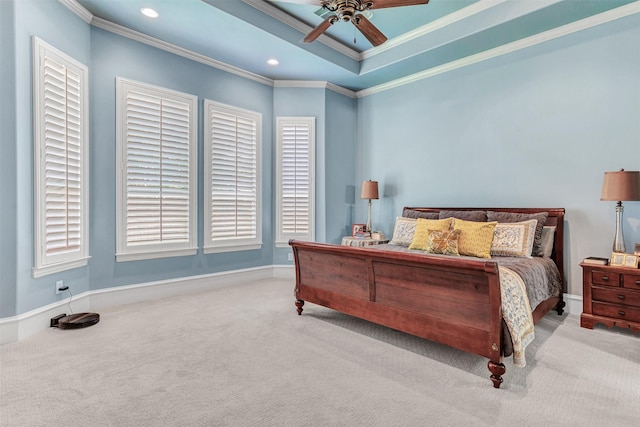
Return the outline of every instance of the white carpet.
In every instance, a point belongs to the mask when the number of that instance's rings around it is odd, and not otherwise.
[[[0,347],[0,426],[439,426],[559,426],[637,426],[640,419],[640,338],[624,331],[599,327],[594,330],[580,329],[578,316],[547,315],[536,328],[536,339],[527,349],[527,368],[515,368],[509,358],[501,390],[493,389],[484,357],[474,356],[306,303],[302,317],[296,314],[291,281],[272,280],[214,290],[204,293],[124,306],[102,311],[100,324],[81,330],[47,330],[24,341]]]

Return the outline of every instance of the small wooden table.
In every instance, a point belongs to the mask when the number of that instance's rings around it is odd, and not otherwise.
[[[603,265],[595,265],[582,263],[583,275],[583,310],[580,323],[582,327],[592,329],[596,323],[601,323],[610,328],[614,326],[630,329],[634,332],[640,332],[640,269]]]

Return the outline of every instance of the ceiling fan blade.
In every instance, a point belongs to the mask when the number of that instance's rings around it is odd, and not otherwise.
[[[304,37],[303,42],[307,43],[311,43],[317,38],[325,31],[334,23],[336,22],[337,18],[336,16],[331,16],[327,18],[320,24],[310,32]]]
[[[372,5],[369,9],[376,9],[396,7],[426,4],[430,1],[428,0],[371,0]]]
[[[379,46],[387,40],[387,37],[370,22],[365,16],[361,14],[357,14],[351,21],[367,39],[374,46]]]

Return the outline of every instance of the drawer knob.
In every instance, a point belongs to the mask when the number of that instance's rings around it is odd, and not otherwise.
[[[640,286],[640,280],[638,280],[636,281],[635,282],[636,285]]]
[[[604,281],[608,281],[609,279],[609,277],[607,276],[603,276],[602,279]]]
[[[625,299],[625,295],[618,295],[618,297],[617,295],[618,299],[623,300]]]
[[[619,312],[618,310],[618,314],[621,316],[625,316],[626,315],[625,311],[620,310]]]

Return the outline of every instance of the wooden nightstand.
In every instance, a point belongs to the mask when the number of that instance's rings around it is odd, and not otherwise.
[[[586,328],[593,329],[594,325],[599,322],[609,327],[616,326],[624,328],[629,328],[634,332],[640,332],[640,270],[628,268],[586,264],[582,263],[583,275],[583,311],[581,317],[581,326]]]
[[[381,244],[385,244],[389,242],[389,239],[372,239],[370,238],[360,239],[351,236],[347,236],[342,238],[341,245],[346,246],[359,247],[363,247]]]

